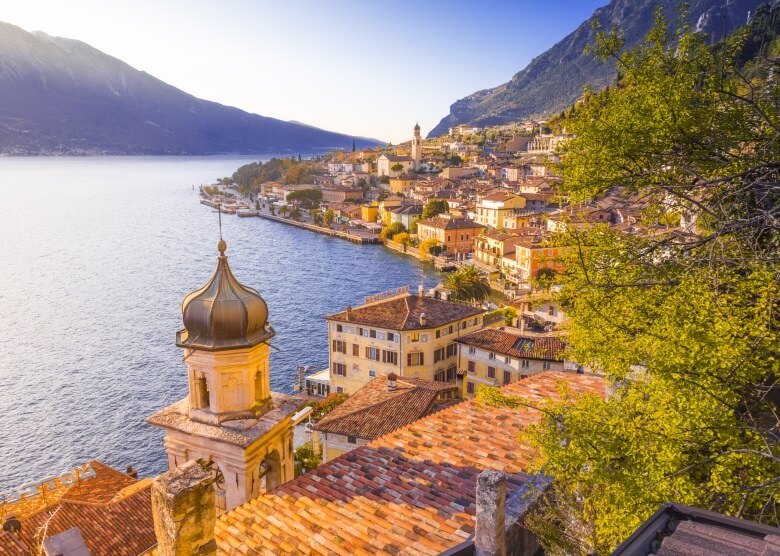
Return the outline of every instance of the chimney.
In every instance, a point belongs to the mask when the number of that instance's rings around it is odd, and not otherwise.
[[[427,316],[425,313],[421,313],[419,317],[419,322],[421,326],[425,327],[427,323]]]
[[[497,470],[486,470],[479,474],[477,483],[476,498],[476,528],[474,540],[475,554],[479,556],[503,556],[507,554],[506,546],[505,523],[506,485],[507,477],[505,473]]]
[[[130,465],[129,464],[126,468],[126,474],[132,478],[135,479],[139,478],[138,477],[138,471],[133,469],[134,468]]]
[[[346,320],[349,322],[351,319],[352,314],[352,310],[351,306],[348,306],[346,310]]]
[[[212,475],[193,459],[178,468],[162,474],[155,479],[152,486],[152,507],[155,533],[157,538],[159,556],[212,556],[216,555],[216,544],[214,533],[216,518],[215,494]]]
[[[396,383],[398,376],[394,373],[390,373],[387,377],[387,387],[388,391],[395,391],[397,387]]]

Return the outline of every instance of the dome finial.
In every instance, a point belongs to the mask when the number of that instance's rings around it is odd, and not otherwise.
[[[219,243],[218,241],[217,247],[220,253],[220,256],[223,257],[225,256],[225,252],[227,248],[227,244],[224,240],[220,238]]]

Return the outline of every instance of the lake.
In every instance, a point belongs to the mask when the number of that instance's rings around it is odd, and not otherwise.
[[[186,395],[186,372],[181,350],[174,345],[175,332],[181,328],[181,302],[185,295],[205,283],[215,268],[219,233],[216,211],[199,203],[198,186],[225,176],[258,157],[35,157],[0,159],[0,433],[0,492],[7,492],[26,481],[45,478],[96,458],[119,469],[131,464],[145,477],[166,470],[161,432],[145,424],[143,418]],[[363,246],[262,219],[223,215],[223,234],[231,267],[240,281],[258,290],[269,305],[269,319],[276,331],[271,358],[271,388],[291,393],[298,365],[328,366],[327,328],[323,316],[361,303],[365,296],[405,285],[433,287],[440,279],[434,270],[379,246]]]

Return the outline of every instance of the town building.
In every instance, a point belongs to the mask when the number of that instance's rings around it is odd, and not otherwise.
[[[411,229],[413,224],[418,221],[422,214],[424,208],[421,202],[405,200],[403,204],[389,209],[389,223],[401,223],[407,230]]]
[[[13,500],[0,499],[0,520],[4,526],[0,533],[0,554],[4,556],[19,556],[65,554],[89,554],[96,555],[135,556],[145,553],[157,544],[152,518],[151,493],[152,479],[138,480],[131,468],[126,474],[97,461],[91,461],[54,478],[49,478],[38,484],[26,484],[23,492]],[[83,552],[69,552],[62,550],[63,545],[72,549],[79,548]]]
[[[540,271],[544,269],[560,274],[566,270],[566,257],[571,250],[566,247],[554,246],[546,243],[542,236],[527,236],[515,244],[515,254],[517,263],[516,274],[510,278],[520,283],[527,283],[538,277]]]
[[[350,201],[359,201],[363,199],[363,191],[360,189],[356,189],[348,187],[334,186],[322,187],[322,201],[325,203],[344,203]]]
[[[383,154],[377,158],[377,175],[395,177],[410,172],[414,170],[414,159],[410,156],[401,156],[390,154]],[[391,169],[396,165],[400,165],[402,169],[396,170]]]
[[[523,197],[503,192],[498,192],[484,197],[477,202],[475,210],[475,222],[491,228],[505,228],[504,216],[512,216],[521,211],[525,208],[526,201]]]
[[[416,222],[419,241],[436,240],[446,254],[464,254],[473,252],[475,237],[479,236],[484,227],[468,219],[455,217],[449,214],[444,214]]]
[[[408,293],[408,288],[403,288],[395,295],[382,295],[367,299],[364,305],[324,317],[328,323],[330,375],[330,391],[352,394],[375,377],[394,373],[401,378],[418,378],[443,382],[455,382],[457,378],[457,338],[482,328],[483,309],[425,296],[422,292],[415,295]]]
[[[291,416],[304,404],[303,399],[270,391],[269,379],[269,342],[276,333],[268,321],[268,306],[257,291],[240,283],[231,272],[225,252],[228,245],[221,238],[218,245],[219,254],[215,272],[204,286],[186,296],[182,304],[183,329],[176,334],[176,345],[183,349],[188,376],[188,396],[146,419],[148,423],[165,431],[165,446],[170,470],[194,459],[211,460],[221,479],[215,482],[217,504],[222,510],[234,508],[259,494],[294,478]]]
[[[313,429],[320,435],[323,452],[323,462],[326,462],[419,419],[442,409],[460,400],[457,384],[412,378],[401,378],[392,373],[386,376],[378,376],[369,382],[316,424]]]
[[[565,345],[562,339],[556,336],[530,336],[514,334],[507,331],[493,328],[487,328],[461,337],[455,340],[459,345],[459,372],[464,376],[463,398],[473,397],[480,385],[497,386],[509,384],[523,378],[545,371],[563,371]]]

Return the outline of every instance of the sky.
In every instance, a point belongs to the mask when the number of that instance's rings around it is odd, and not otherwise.
[[[397,143],[408,140],[417,121],[424,135],[449,113],[449,105],[468,94],[504,83],[536,57],[570,33],[608,0],[397,0],[393,1],[349,0],[0,0],[0,20],[26,29],[82,41],[195,96],[270,117],[297,121],[334,131]]]

